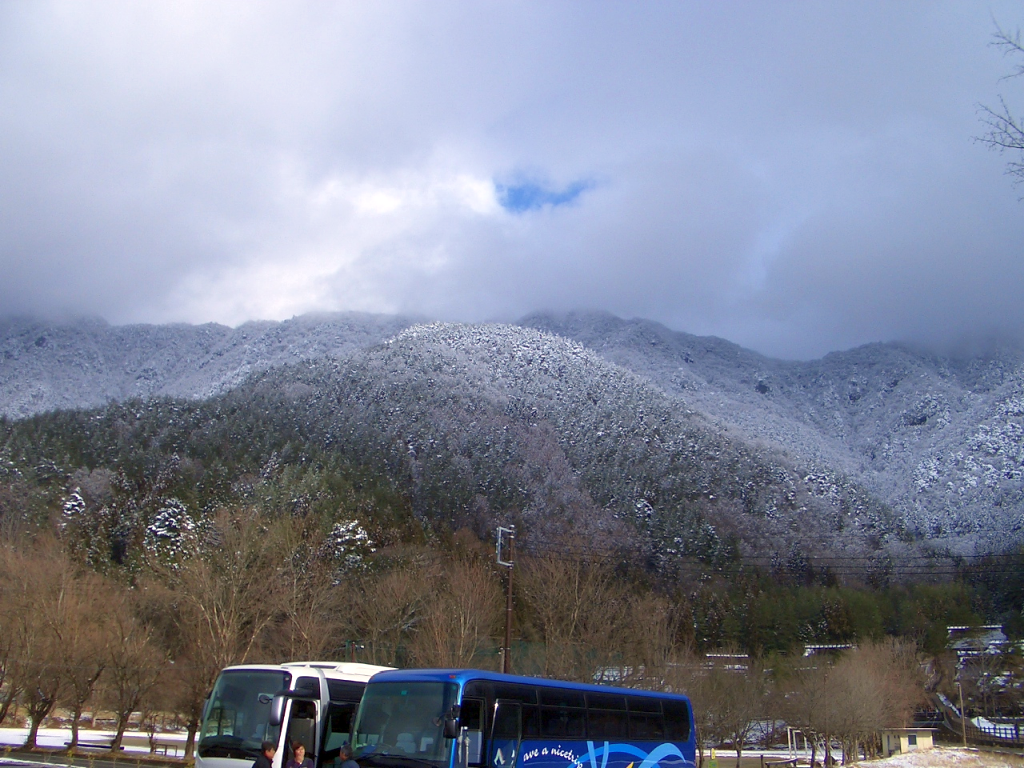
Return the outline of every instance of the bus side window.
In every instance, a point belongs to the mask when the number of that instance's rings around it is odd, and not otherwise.
[[[666,731],[666,740],[678,742],[686,742],[690,736],[690,711],[686,701],[670,700],[663,701]]]
[[[517,702],[500,699],[496,701],[489,744],[489,760],[488,765],[492,768],[512,768],[516,762],[518,747],[521,731],[521,704]]]
[[[664,736],[664,723],[661,704],[660,700],[644,697],[631,696],[627,698],[629,730],[629,738],[637,740],[662,740]]]
[[[585,710],[580,708],[561,706],[541,706],[540,711],[541,716],[540,729],[542,738],[553,739],[580,739],[585,737]]]
[[[587,738],[595,741],[610,740],[620,740],[628,737],[627,714],[624,708],[620,710],[612,710],[592,709],[588,710],[588,723]]]
[[[468,766],[478,766],[482,764],[483,728],[482,720],[483,706],[483,700],[462,698],[460,712],[460,725],[468,755]]]

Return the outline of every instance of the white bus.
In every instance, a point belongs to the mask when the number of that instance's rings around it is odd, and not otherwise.
[[[367,681],[376,673],[391,668],[357,663],[315,662],[295,662],[278,665],[245,665],[228,667],[222,670],[205,705],[196,748],[195,768],[251,768],[263,741],[272,741],[278,746],[273,768],[281,768],[292,755],[291,746],[296,740],[303,743],[316,768],[320,768],[348,738],[351,718],[358,705]],[[278,704],[272,717],[272,706],[276,696]]]

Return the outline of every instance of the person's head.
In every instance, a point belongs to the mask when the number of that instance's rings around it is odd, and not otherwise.
[[[346,743],[341,746],[339,752],[339,757],[341,761],[346,761],[351,759],[353,753],[350,745]]]
[[[292,746],[293,751],[296,762],[301,763],[305,756],[306,750],[304,744],[298,741],[295,741]]]
[[[261,750],[263,754],[267,757],[271,759],[273,758],[276,752],[277,747],[275,742],[267,740],[262,742],[261,746]]]

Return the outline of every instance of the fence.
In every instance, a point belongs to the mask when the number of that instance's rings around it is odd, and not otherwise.
[[[1019,747],[1024,747],[1024,731],[1019,723],[1011,725],[993,724],[979,726],[970,721],[966,721],[966,738],[968,742],[992,745],[999,745]],[[943,705],[941,710],[943,715],[943,724],[947,729],[958,737],[963,737],[965,724],[956,711]]]

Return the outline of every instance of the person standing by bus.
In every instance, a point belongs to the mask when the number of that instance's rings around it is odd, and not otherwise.
[[[272,768],[273,762],[277,747],[275,742],[271,741],[263,741],[261,745],[261,752],[253,764],[252,768]]]
[[[313,768],[313,763],[311,759],[306,757],[306,750],[304,745],[300,741],[295,741],[292,747],[293,753],[293,758],[286,763],[286,768]]]
[[[338,758],[339,763],[338,768],[359,768],[359,764],[354,761],[352,749],[350,745],[346,743],[340,747]]]

